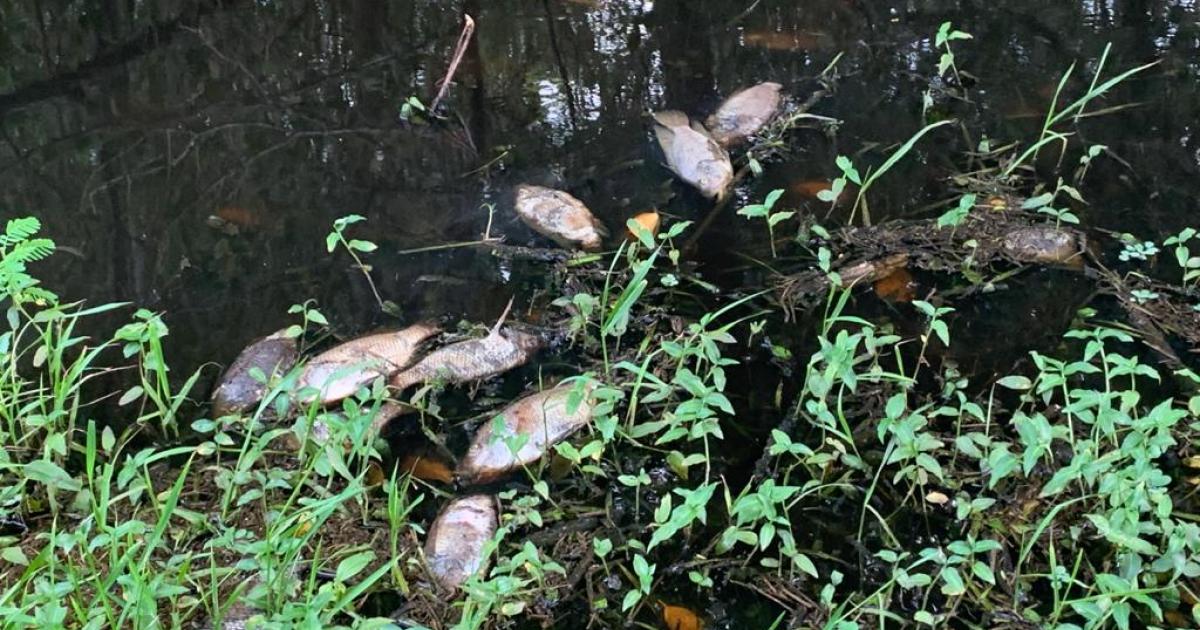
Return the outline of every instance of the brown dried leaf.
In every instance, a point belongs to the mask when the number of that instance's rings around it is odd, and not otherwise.
[[[688,608],[670,604],[660,601],[662,608],[662,615],[664,626],[667,630],[701,630],[704,626],[703,622],[697,614]]]

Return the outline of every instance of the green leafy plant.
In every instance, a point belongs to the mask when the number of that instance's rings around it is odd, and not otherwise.
[[[952,71],[957,84],[961,86],[962,80],[955,62],[955,57],[950,42],[969,39],[973,37],[968,33],[953,29],[951,23],[947,21],[941,24],[935,38],[935,47],[942,50],[938,65],[938,76],[945,76],[947,70]]]
[[[777,257],[775,244],[774,229],[778,224],[794,216],[795,211],[782,211],[774,212],[773,208],[783,194],[784,189],[776,189],[769,192],[762,204],[752,204],[739,209],[736,213],[749,219],[758,218],[763,218],[767,225],[771,250],[773,258]]]
[[[371,276],[371,267],[363,263],[359,253],[371,253],[377,249],[377,245],[370,241],[346,238],[345,231],[349,226],[366,220],[362,215],[352,214],[334,220],[331,232],[326,236],[326,248],[329,253],[333,253],[339,245],[351,256],[356,266],[366,279],[374,297],[382,310],[395,316],[400,316],[399,307],[392,302],[383,300]]]
[[[944,120],[927,125],[917,132],[893,152],[888,157],[878,168],[868,170],[865,177],[860,175],[850,158],[843,156],[836,157],[836,164],[843,174],[834,179],[830,189],[818,192],[818,198],[830,204],[832,211],[849,181],[857,185],[857,193],[847,223],[851,225],[857,212],[862,211],[864,225],[870,225],[870,214],[865,195],[874,183],[910,153],[920,139],[936,128],[956,123],[952,120]]]

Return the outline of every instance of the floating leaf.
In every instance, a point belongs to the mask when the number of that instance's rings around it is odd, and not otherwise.
[[[905,303],[913,301],[915,294],[915,282],[913,276],[905,267],[899,267],[888,275],[875,281],[874,286],[874,291],[879,298],[889,302]]]

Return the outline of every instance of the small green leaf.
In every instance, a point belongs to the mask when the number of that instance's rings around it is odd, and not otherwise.
[[[375,558],[375,552],[367,550],[352,555],[342,560],[337,567],[335,579],[338,582],[344,583],[359,573],[369,565]]]
[[[0,559],[15,565],[26,566],[29,564],[29,560],[20,547],[14,546],[7,547],[0,551]]]
[[[1033,385],[1030,379],[1026,377],[1018,375],[1011,375],[1000,379],[996,382],[999,386],[1014,390],[1022,391],[1030,389]]]
[[[140,386],[134,386],[125,392],[118,400],[118,406],[125,406],[141,397],[143,394],[143,388]]]

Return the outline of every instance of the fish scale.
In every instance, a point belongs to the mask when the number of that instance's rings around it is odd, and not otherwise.
[[[450,384],[455,384],[485,379],[522,365],[532,356],[539,344],[536,336],[510,329],[502,330],[496,329],[483,338],[464,341],[449,345],[432,352],[413,366],[396,374],[389,383],[394,388],[402,390],[418,383],[439,379]]]
[[[307,364],[299,382],[302,388],[310,387],[320,390],[320,401],[326,405],[352,395],[360,388],[380,377],[388,377],[412,364],[420,345],[442,331],[434,324],[417,324],[401,330],[364,336],[339,345],[317,356]]]

